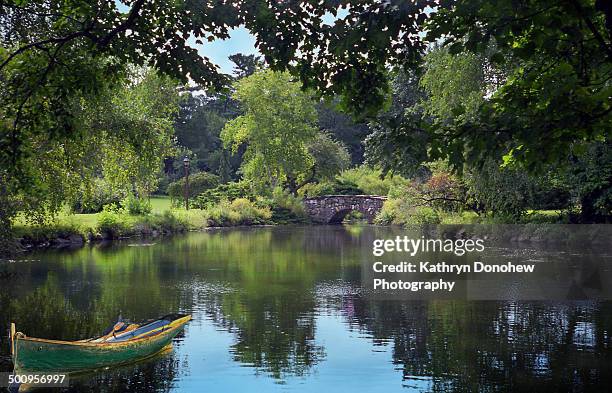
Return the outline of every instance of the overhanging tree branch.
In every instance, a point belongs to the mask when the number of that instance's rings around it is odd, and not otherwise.
[[[606,41],[592,21],[587,15],[585,15],[581,5],[580,5],[579,1],[572,0],[571,3],[574,7],[589,29],[602,48],[607,54],[610,59],[612,59],[612,46],[608,43]]]
[[[96,24],[94,19],[89,26],[83,30],[76,31],[65,36],[38,41],[22,46],[9,55],[0,65],[0,71],[13,60],[16,56],[33,48],[41,48],[45,45],[50,44],[58,44],[61,46],[70,41],[80,37],[85,37],[91,40],[98,48],[103,49],[118,35],[133,26],[146,0],[137,0],[134,4],[125,20],[120,24],[101,37],[98,37],[92,33],[93,28]]]
[[[119,34],[125,31],[131,27],[137,19],[139,15],[138,15],[144,4],[146,0],[137,0],[131,8],[125,21],[120,24],[114,28],[104,36],[98,40],[97,45],[99,48],[103,48],[107,46],[110,42],[114,38]]]
[[[38,41],[21,47],[7,57],[7,59],[0,64],[0,71],[13,59],[20,54],[34,47],[38,48],[44,45],[49,44],[60,44],[60,46],[76,38],[81,37],[86,37],[93,38],[89,30],[85,30],[81,31],[75,32],[66,36],[57,38],[53,38],[45,40]]]

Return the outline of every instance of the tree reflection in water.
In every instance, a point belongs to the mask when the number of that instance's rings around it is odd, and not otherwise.
[[[540,302],[448,301],[380,302],[369,301],[353,295],[350,321],[371,334],[373,342],[393,345],[393,363],[401,366],[404,380],[426,377],[431,378],[433,391],[560,391],[604,391],[612,382],[612,363],[609,332],[612,327],[611,306],[609,302],[596,303],[592,302],[550,303]],[[339,310],[345,311],[347,298],[337,301]]]
[[[181,391],[185,379],[202,391],[207,388],[189,379],[204,374],[213,381],[208,369],[192,369],[196,354],[206,354],[207,337],[196,340],[200,325],[211,326],[232,338],[224,351],[230,355],[225,367],[246,366],[280,384],[301,376],[306,387],[327,369],[327,360],[338,351],[348,350],[332,341],[322,342],[317,336],[330,327],[321,324],[321,318],[334,318],[347,336],[354,330],[361,332],[356,340],[367,341],[374,352],[379,348],[389,351],[389,358],[379,366],[389,369],[398,368],[397,390],[414,380],[427,379],[432,391],[597,391],[612,385],[612,353],[609,333],[612,329],[612,305],[607,302],[574,302],[560,303],[436,301],[397,302],[370,299],[361,289],[361,263],[371,256],[363,251],[373,238],[394,237],[399,229],[367,227],[348,230],[339,227],[304,227],[258,228],[209,232],[162,240],[152,247],[96,246],[68,252],[43,252],[27,257],[40,261],[0,263],[0,270],[20,279],[4,282],[0,297],[0,327],[14,320],[20,329],[33,336],[79,340],[99,333],[121,312],[124,317],[140,320],[176,311],[194,313],[194,321],[174,351],[142,363],[76,378],[70,391],[89,391],[90,387],[105,386],[106,391]],[[4,371],[10,367],[5,335],[0,343],[0,368]],[[253,375],[233,374],[231,378],[243,378],[247,388]],[[356,375],[335,375],[338,382]]]

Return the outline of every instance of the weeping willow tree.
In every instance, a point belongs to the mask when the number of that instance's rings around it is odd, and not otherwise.
[[[158,74],[154,71],[141,68],[128,68],[123,71],[123,76],[116,84],[99,87],[97,95],[66,98],[65,106],[67,112],[71,113],[69,120],[75,131],[75,138],[60,140],[33,133],[26,139],[21,141],[21,154],[17,172],[9,173],[8,168],[0,168],[0,199],[0,216],[5,242],[11,238],[11,228],[15,218],[20,214],[33,223],[43,223],[58,213],[66,204],[78,197],[92,193],[97,185],[95,179],[103,179],[111,188],[126,190],[140,196],[146,196],[155,188],[158,176],[162,168],[163,158],[171,153],[173,148],[173,120],[178,109],[179,97],[176,81]]]

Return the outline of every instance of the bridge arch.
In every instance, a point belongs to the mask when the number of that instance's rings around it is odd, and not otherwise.
[[[369,223],[373,222],[376,216],[382,208],[384,202],[387,198],[383,196],[367,195],[327,195],[311,198],[307,198],[303,201],[306,212],[313,222],[325,224],[339,224],[352,211],[357,211],[363,214]]]

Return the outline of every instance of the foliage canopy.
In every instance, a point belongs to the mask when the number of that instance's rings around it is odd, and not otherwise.
[[[224,143],[235,151],[242,145],[246,145],[241,168],[244,178],[263,188],[280,186],[286,181],[295,181],[309,170],[314,162],[306,144],[314,139],[317,132],[316,123],[316,111],[310,95],[302,92],[299,85],[293,81],[288,73],[279,73],[267,70],[254,74],[237,82],[234,96],[243,106],[244,114],[226,123],[221,135]]]

